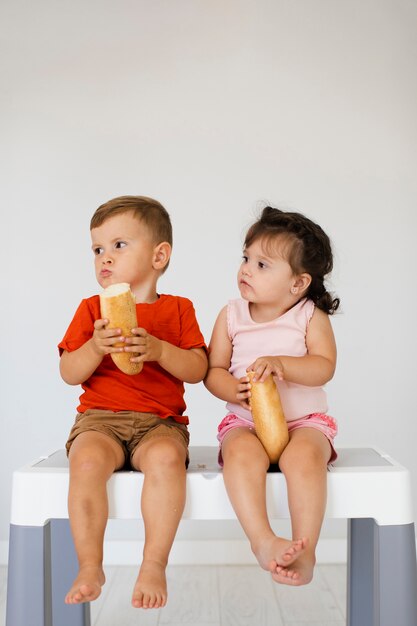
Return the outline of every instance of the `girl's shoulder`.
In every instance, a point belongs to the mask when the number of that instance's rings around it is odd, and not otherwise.
[[[315,303],[309,298],[302,298],[294,307],[295,311],[300,313],[309,321],[310,321],[316,309]]]
[[[241,298],[236,298],[238,299],[233,299],[229,300],[226,306],[228,313],[232,313],[238,315],[243,318],[248,317],[250,320],[249,310],[249,306],[248,301]]]
[[[302,330],[306,332],[315,313],[318,310],[315,304],[311,299],[307,298],[302,298],[299,302],[294,305],[285,315],[286,317],[286,321],[290,323],[292,327]]]
[[[225,308],[227,324],[228,334],[231,339],[235,336],[237,330],[243,326],[251,325],[253,323],[250,314],[248,302],[240,298],[237,299],[229,300]]]

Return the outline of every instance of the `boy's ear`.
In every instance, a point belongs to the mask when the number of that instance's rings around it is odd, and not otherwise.
[[[169,261],[171,254],[172,249],[170,244],[167,242],[161,242],[155,247],[154,251],[153,268],[157,270],[163,270]]]
[[[312,279],[311,275],[307,273],[304,273],[297,276],[294,281],[292,289],[291,288],[292,293],[301,295],[307,290],[311,283]]]

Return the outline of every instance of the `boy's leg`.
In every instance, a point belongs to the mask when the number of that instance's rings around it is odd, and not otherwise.
[[[293,541],[278,537],[274,533],[268,520],[266,502],[266,475],[269,465],[269,460],[263,447],[256,435],[251,430],[244,428],[236,428],[228,432],[222,443],[222,455],[224,463],[223,474],[225,485],[232,505],[245,533],[250,541],[251,547],[261,567],[270,571],[275,570],[278,563],[282,566],[286,566],[293,562],[302,552],[304,548],[304,542],[301,538]]]
[[[186,446],[177,439],[165,436],[147,439],[135,451],[132,458],[132,466],[144,473],[144,480],[141,501],[142,514],[145,530],[145,542],[142,563],[132,597],[132,606],[139,608],[160,608],[166,604],[167,594],[165,572],[169,555],[184,508],[186,491]]]
[[[330,443],[323,433],[313,428],[299,428],[290,433],[290,442],[284,450],[279,462],[280,468],[286,478],[288,493],[288,499],[291,518],[293,537],[307,537],[307,543],[304,551],[291,566],[284,567],[279,563],[272,577],[278,582],[293,585],[307,584],[312,580],[315,563],[315,550],[319,537],[326,506],[327,494],[327,466],[331,453]]]
[[[79,564],[79,573],[65,599],[68,604],[87,602],[97,598],[105,581],[104,573],[102,567],[104,534],[108,515],[108,508],[106,484],[113,472],[124,465],[125,457],[121,446],[110,437],[100,432],[88,431],[78,435],[73,442],[69,454],[70,478],[68,506],[71,529]]]

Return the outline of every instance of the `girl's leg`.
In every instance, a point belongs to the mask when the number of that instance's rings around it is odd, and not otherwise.
[[[290,435],[290,442],[284,450],[280,459],[279,465],[286,478],[293,537],[298,537],[302,536],[307,538],[306,549],[289,567],[278,563],[272,578],[278,582],[293,585],[303,585],[311,581],[315,564],[315,550],[319,537],[326,506],[327,494],[327,466],[331,453],[331,449],[328,439],[319,430],[312,428],[301,428],[293,431]]]
[[[71,446],[69,455],[70,475],[68,506],[71,529],[79,564],[79,573],[65,599],[66,604],[86,602],[96,599],[100,594],[101,588],[105,581],[102,565],[104,533],[107,521],[108,511],[106,484],[113,472],[124,464],[124,454],[120,445],[110,437],[102,433],[90,431],[78,435]]]
[[[132,459],[132,466],[145,474],[141,500],[141,507],[145,530],[145,542],[142,563],[132,596],[132,606],[139,608],[159,608],[165,606],[167,598],[166,577],[165,572],[169,555],[184,508],[186,489],[186,449],[178,440],[162,435],[146,441],[137,448]]]
[[[269,463],[265,450],[253,431],[245,428],[236,428],[228,432],[222,443],[222,453],[224,464],[223,473],[226,489],[236,514],[250,542],[251,547],[261,567],[270,571],[275,571],[278,564],[283,567],[290,565],[303,552],[304,546],[302,535],[298,535],[301,539],[292,541],[278,537],[274,533],[268,520],[266,504],[266,475]]]

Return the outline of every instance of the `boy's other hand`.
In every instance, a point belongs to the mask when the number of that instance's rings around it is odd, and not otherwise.
[[[132,337],[126,337],[125,340],[126,345],[124,350],[128,352],[135,352],[141,355],[137,357],[132,357],[131,362],[158,361],[161,359],[163,351],[163,346],[164,342],[148,333],[145,328],[137,328],[132,329],[133,335]]]

